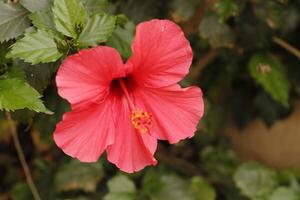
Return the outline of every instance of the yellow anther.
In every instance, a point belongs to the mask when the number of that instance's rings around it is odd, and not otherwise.
[[[152,125],[152,115],[145,111],[141,109],[135,109],[131,111],[131,116],[130,116],[133,127],[137,129],[140,133],[149,133],[150,129],[150,128]]]

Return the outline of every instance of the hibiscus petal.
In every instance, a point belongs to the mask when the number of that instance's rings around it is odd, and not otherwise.
[[[56,129],[54,133],[54,139],[57,145],[67,154],[78,159],[83,162],[93,162],[97,161],[99,157],[107,146],[113,143],[114,139],[115,131],[115,127],[112,115],[111,107],[112,105],[111,100],[109,97],[101,104],[94,104],[84,109],[77,109],[70,112],[64,114],[62,121],[57,124]]]
[[[134,129],[130,119],[130,114],[131,112],[127,103],[125,97],[121,99],[120,98],[116,99],[114,106],[115,111],[114,111],[116,122],[116,133],[115,142],[111,145],[107,147],[107,159],[114,164],[123,171],[130,173],[141,170],[148,165],[156,165],[157,163],[153,155],[157,147],[157,140],[149,134],[143,134],[139,133],[136,129]]]
[[[178,141],[188,137],[189,138],[193,136],[197,125],[204,112],[204,105],[202,95],[200,88],[196,87],[181,88],[177,85],[167,87],[158,89],[144,88],[136,88],[134,94],[136,95],[135,100],[136,105],[144,109],[145,109],[153,115],[154,122],[151,130],[151,134],[158,139],[167,140],[171,143],[177,143]]]
[[[103,100],[108,93],[110,82],[115,78],[125,76],[122,60],[118,52],[114,49],[110,47],[103,46],[99,46],[90,49],[82,50],[78,53],[70,56],[66,59],[60,67],[57,73],[56,80],[57,85],[58,89],[58,93],[64,98],[68,100],[73,106],[80,103],[94,102]]]
[[[135,38],[132,45],[133,54],[126,64],[127,72],[132,74],[132,75],[137,82],[145,86],[152,87],[164,87],[179,82],[188,72],[192,60],[193,54],[189,42],[185,37],[184,34],[178,25],[168,20],[159,20],[155,19],[150,21],[141,23],[137,26]]]

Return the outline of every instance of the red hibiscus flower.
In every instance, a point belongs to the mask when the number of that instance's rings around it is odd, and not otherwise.
[[[153,156],[157,147],[157,140],[167,140],[171,143],[176,143],[181,139],[193,137],[198,122],[203,114],[204,107],[201,89],[196,87],[181,88],[177,83],[187,74],[192,60],[192,50],[188,41],[179,27],[171,21],[155,19],[138,25],[136,31],[136,35],[132,45],[132,55],[124,65],[117,50],[106,46],[100,46],[84,50],[67,58],[60,67],[57,73],[56,80],[59,94],[70,102],[72,111],[64,114],[62,121],[58,123],[54,135],[55,142],[65,153],[84,162],[96,162],[100,156],[106,149],[108,160],[124,171],[129,173],[140,170],[148,165],[154,165],[158,162]]]

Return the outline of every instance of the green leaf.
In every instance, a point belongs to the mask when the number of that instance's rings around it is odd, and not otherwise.
[[[273,191],[271,195],[269,196],[268,200],[298,200],[300,199],[299,196],[300,194],[294,190],[290,188],[286,187],[278,187],[277,189]]]
[[[17,78],[11,78],[7,79],[0,79],[0,110],[13,111],[20,109],[29,108],[27,109],[33,110],[37,112],[42,112],[48,114],[52,114],[52,112],[46,109],[41,100],[40,101],[41,96],[39,93],[24,81]]]
[[[238,2],[235,0],[219,0],[221,1],[217,1],[214,6],[218,14],[221,21],[222,22],[223,22],[230,17],[235,16],[240,12],[240,8]]]
[[[246,163],[241,165],[240,165],[234,175],[234,181],[236,185],[241,191],[244,196],[251,198],[263,198],[272,192],[274,188],[278,185],[277,175],[276,172],[269,169],[265,167],[255,163]]]
[[[136,188],[133,181],[128,178],[127,176],[121,175],[117,175],[108,181],[108,186],[109,192],[104,198],[104,200],[130,200],[135,199],[136,193]]]
[[[204,17],[204,18],[201,22],[200,26],[199,27],[199,33],[202,38],[208,41],[211,46],[215,48],[224,47],[231,47],[233,44],[234,40],[234,36],[231,30],[228,25],[223,23],[219,22],[218,17],[214,15],[208,15]]]
[[[106,0],[81,0],[86,9],[89,14],[89,15],[98,14],[111,13],[115,10],[114,5]]]
[[[249,63],[249,68],[250,74],[254,80],[264,88],[267,93],[269,93],[274,100],[280,102],[284,107],[289,107],[289,93],[291,86],[286,74],[284,67],[280,61],[276,58],[268,55],[256,54],[251,59]]]
[[[79,0],[55,0],[54,5],[52,9],[54,17],[54,22],[57,30],[63,34],[70,37],[75,38],[76,38],[81,31],[84,26],[86,22],[86,16],[87,16],[85,8]]]
[[[32,64],[43,63],[53,62],[59,59],[62,55],[58,50],[54,39],[51,33],[41,30],[39,30],[36,32],[24,34],[26,35],[23,38],[19,40],[12,46],[12,50],[10,52],[8,56],[11,57],[17,57],[23,59],[24,61],[32,63]]]
[[[197,176],[199,177],[193,177],[191,181],[191,186],[193,193],[194,191],[195,196],[195,200],[215,200],[216,198],[216,193],[214,189],[206,180],[201,177]]]
[[[230,179],[231,178],[233,174],[237,164],[236,157],[233,151],[229,149],[227,149],[221,146],[213,147],[215,146],[207,146],[202,150],[201,155],[201,164],[208,174],[212,177],[218,179],[224,179],[225,181]]]
[[[12,4],[4,3],[1,0],[0,5],[0,42],[6,41],[10,39],[15,38],[22,34],[26,28],[30,26],[30,22],[28,18],[27,17],[28,11],[21,6],[17,4]]]
[[[54,180],[56,189],[58,191],[66,191],[80,189],[86,192],[95,192],[98,181],[100,181],[103,176],[103,171],[101,163],[83,163],[77,160],[73,159],[68,163],[66,164],[61,167],[56,175]]]
[[[12,195],[14,199],[15,200],[24,200],[33,199],[33,197],[27,184],[23,182],[19,182],[15,184],[11,190]]]
[[[130,57],[131,53],[131,44],[132,42],[135,29],[135,25],[131,22],[127,22],[124,27],[118,26],[117,27],[115,30],[112,35],[106,43],[109,46],[116,48],[123,58],[126,58]]]
[[[31,12],[34,12],[44,10],[50,7],[52,0],[20,0],[20,4],[24,7]]]
[[[36,28],[45,30],[49,30],[56,31],[53,16],[51,10],[44,10],[46,11],[41,11],[30,14],[29,17],[31,20],[33,24]]]
[[[174,175],[163,175],[161,178],[161,180],[163,184],[163,186],[158,194],[154,199],[161,200],[194,200],[194,197],[192,192],[189,187],[189,182],[183,179],[178,176]]]
[[[150,196],[154,196],[155,194],[159,193],[161,189],[164,185],[161,180],[159,175],[156,171],[152,170],[148,170],[144,176],[142,184],[142,189],[143,193],[148,195]]]
[[[111,35],[114,29],[115,29],[116,17],[111,15],[103,14],[104,15],[97,14],[99,15],[95,15],[88,19],[87,23],[80,35],[79,34],[78,41],[81,47],[82,46],[89,46],[96,45],[102,42],[105,42]]]

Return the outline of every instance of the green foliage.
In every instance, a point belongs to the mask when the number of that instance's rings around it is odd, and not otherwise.
[[[42,10],[44,11],[40,11],[30,14],[29,17],[31,20],[34,26],[39,29],[46,30],[56,31],[53,17],[51,10]]]
[[[213,187],[209,184],[207,182],[205,179],[199,176],[197,177],[193,177],[191,181],[191,186],[192,190],[196,195],[194,196],[196,196],[195,200],[215,200],[216,198],[216,193]]]
[[[70,37],[75,38],[77,37],[86,23],[86,19],[87,15],[85,8],[79,0],[54,0],[54,4],[52,10],[53,12],[55,25],[57,30],[63,34]]]
[[[224,24],[219,21],[217,16],[213,15],[209,15],[205,16],[201,23],[199,27],[199,33],[202,38],[208,41],[211,46],[215,48],[220,47],[230,47],[232,46],[234,41],[234,37],[232,32],[227,24]]]
[[[87,46],[93,46],[106,41],[111,35],[115,28],[116,17],[111,15],[104,14],[102,15],[96,14],[89,18],[86,25],[80,34],[78,38],[79,45],[84,47]]]
[[[112,13],[114,9],[114,5],[110,2],[107,0],[81,0],[87,11],[89,15],[99,14],[108,13]]]
[[[194,197],[192,192],[189,187],[188,182],[187,180],[183,180],[183,179],[175,175],[170,175],[172,174],[168,175],[165,175],[161,176],[161,181],[163,185],[163,186],[156,196],[155,197],[159,200],[193,200]]]
[[[20,0],[20,4],[24,7],[31,12],[35,12],[39,11],[44,10],[50,7],[52,0]]]
[[[289,94],[291,87],[288,79],[286,75],[284,67],[280,61],[274,57],[266,55],[260,54],[255,54],[251,59],[249,63],[249,67],[250,75],[254,78],[256,82],[262,86],[273,98],[275,100],[279,102],[286,107],[290,106],[289,105]]]
[[[16,42],[12,47],[12,49],[9,55],[9,57],[17,57],[23,59],[27,62],[29,62],[33,64],[41,63],[53,62],[59,59],[62,55],[63,54],[58,51],[57,46],[52,34],[49,32],[41,30],[36,31],[38,32],[26,33],[24,37]]]
[[[291,188],[285,187],[280,187],[278,188],[272,193],[268,199],[269,200],[298,200],[300,199],[299,197],[300,193],[298,192],[297,192]]]
[[[274,188],[278,185],[277,174],[273,171],[267,168],[262,166],[255,163],[245,163],[247,164],[242,164],[237,170],[234,175],[234,179],[235,183],[244,195],[252,199],[259,198],[263,199],[264,198],[272,192]]]
[[[33,198],[31,193],[30,192],[29,188],[27,184],[22,182],[18,182],[20,183],[16,183],[12,189],[12,194],[15,200],[26,200],[31,199]]]
[[[143,183],[141,192],[146,195],[152,199],[163,200],[194,200],[216,200],[216,193],[214,189],[203,177],[197,176],[193,177],[189,180],[183,178],[174,174],[161,174],[151,170],[146,173],[143,180]]]
[[[46,109],[41,100],[40,101],[41,96],[38,92],[31,87],[23,80],[21,80],[17,78],[8,78],[6,79],[0,79],[0,110],[13,111],[18,109],[22,109],[27,108],[31,110],[33,110],[37,112],[42,112],[48,114],[52,114],[52,112]]]
[[[219,16],[221,22],[223,22],[230,17],[235,16],[239,13],[240,9],[238,2],[235,0],[220,0],[215,3],[215,8]]]
[[[236,162],[236,158],[234,152],[223,147],[218,147],[206,146],[202,151],[200,155],[203,167],[210,176],[219,179],[230,180],[234,172],[237,163]]]
[[[270,126],[289,116],[293,108],[298,109],[297,102],[300,96],[300,75],[299,60],[287,50],[273,41],[274,37],[279,37],[296,48],[300,46],[299,39],[300,3],[296,1],[276,0],[220,0],[216,1],[194,0],[175,0],[163,1],[143,0],[21,0],[17,1],[5,0],[0,2],[0,167],[1,174],[0,185],[0,199],[33,199],[27,185],[11,139],[9,122],[5,116],[5,111],[10,111],[13,119],[18,122],[16,127],[35,182],[42,199],[103,200],[286,200],[300,200],[299,173],[292,171],[276,171],[261,164],[241,163],[222,132],[225,130],[231,134],[232,126],[238,125],[247,128],[249,122],[257,117],[261,118]],[[106,45],[117,49],[122,56],[124,62],[132,55],[131,48],[137,23],[155,18],[168,19],[176,22],[182,29],[191,44],[194,56],[190,72],[191,76],[185,78],[180,84],[185,87],[200,85],[205,98],[205,117],[200,121],[195,137],[175,145],[160,143],[155,156],[159,162],[158,166],[146,168],[139,173],[131,174],[120,173],[118,169],[106,161],[104,154],[98,163],[82,163],[74,159],[67,159],[65,154],[57,148],[53,140],[53,133],[57,123],[61,120],[64,113],[70,110],[70,105],[58,95],[55,80],[55,74],[64,58],[84,48],[89,48],[96,45]],[[46,107],[53,111],[54,115],[44,115],[50,112]],[[43,103],[40,97],[43,93]],[[170,156],[165,159],[164,154]]]
[[[16,66],[20,66],[20,68],[22,68],[25,74],[25,77],[28,83],[39,92],[42,94],[49,84],[51,77],[55,71],[55,70],[57,67],[58,63],[42,64],[33,65],[33,66],[27,63],[21,62],[16,62],[15,64]]]
[[[101,163],[87,164],[89,163],[82,163],[77,160],[73,159],[68,163],[64,164],[56,175],[55,178],[55,186],[57,191],[63,191],[74,190],[79,189],[88,192],[92,192],[96,190],[97,183],[103,176],[103,171]]]
[[[127,22],[124,26],[125,27],[119,26],[117,26],[117,27],[110,38],[107,42],[107,46],[108,45],[117,49],[120,54],[125,58],[128,58],[131,54],[131,44],[132,42],[135,29],[135,25],[131,22]]]
[[[130,200],[135,199],[136,193],[136,188],[133,181],[128,178],[127,176],[122,175],[118,175],[114,177],[108,182],[108,186],[109,192],[104,198],[104,200]]]
[[[0,42],[6,41],[10,39],[15,38],[22,34],[23,34],[24,30],[30,26],[30,22],[27,17],[27,16],[29,12],[21,6],[17,4],[18,5],[12,5],[1,1],[0,4]]]

